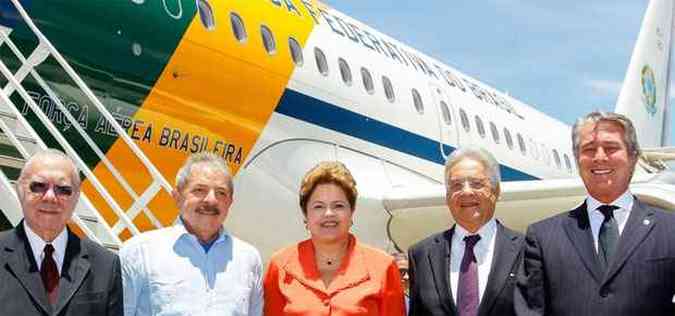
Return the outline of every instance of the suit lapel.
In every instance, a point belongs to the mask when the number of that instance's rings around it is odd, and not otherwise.
[[[635,199],[632,209],[618,243],[616,252],[611,262],[606,276],[603,283],[609,282],[618,272],[633,252],[651,231],[653,227],[657,224],[653,215],[653,211]]]
[[[72,232],[68,231],[68,242],[66,248],[60,281],[59,284],[58,300],[55,306],[55,314],[59,314],[61,311],[71,299],[84,280],[90,269],[90,265],[87,252],[82,246],[81,240],[75,235]]]
[[[39,269],[33,254],[23,226],[23,221],[21,221],[14,230],[14,240],[8,243],[11,247],[4,248],[5,253],[8,257],[7,261],[8,267],[28,293],[42,310],[45,313],[49,314],[52,308],[48,301],[48,297],[40,276]]]
[[[487,315],[504,286],[519,252],[517,241],[518,237],[506,229],[497,221],[497,230],[495,243],[494,256],[485,291],[479,305],[478,315]]]
[[[456,306],[454,302],[450,287],[450,264],[451,244],[452,236],[454,232],[454,227],[437,237],[428,255],[429,265],[439,298],[441,305],[447,314],[456,314]]]
[[[572,244],[588,270],[597,283],[601,283],[602,276],[598,259],[594,246],[594,241],[591,230],[588,215],[586,211],[586,204],[585,202],[577,208],[571,211],[565,220],[563,226]]]

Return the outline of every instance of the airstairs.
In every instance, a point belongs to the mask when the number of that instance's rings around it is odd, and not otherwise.
[[[0,84],[4,83],[0,92],[0,163],[4,170],[0,172],[0,208],[12,225],[17,225],[23,215],[14,190],[14,183],[17,171],[32,154],[41,149],[47,148],[46,139],[54,139],[74,161],[86,180],[95,189],[86,194],[83,190],[70,227],[111,249],[118,249],[123,240],[121,236],[124,231],[126,236],[139,234],[140,230],[133,218],[143,213],[156,229],[163,226],[150,210],[150,203],[160,195],[170,194],[172,187],[96,96],[33,22],[18,0],[10,0],[35,38],[37,44],[29,54],[24,55],[11,39],[9,29],[0,29],[0,49],[10,49],[20,66],[14,72],[0,57]],[[136,173],[146,173],[150,184],[145,186],[136,185],[120,172],[121,166],[114,164],[62,103],[62,99],[42,77],[36,68],[50,58],[55,60],[63,72],[90,104],[103,117],[118,136],[115,145],[117,150],[122,147],[138,161],[124,161],[126,169],[131,163]],[[26,78],[32,78],[49,97],[54,105],[70,125],[68,137],[55,125],[31,96],[25,86]],[[41,135],[27,119],[19,106],[25,110],[27,106],[47,132]],[[95,153],[99,162],[94,169],[87,165],[81,153]],[[107,190],[112,186],[123,189],[127,195],[125,199]],[[115,216],[103,216],[96,206],[112,210]],[[105,168],[105,177],[101,177],[100,168]],[[73,129],[79,139],[73,140]],[[13,175],[8,175],[8,170],[14,170]],[[73,143],[86,145],[77,145],[75,149]],[[5,146],[10,150],[2,150]]]

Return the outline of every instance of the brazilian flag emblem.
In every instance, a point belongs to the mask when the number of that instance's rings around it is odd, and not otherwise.
[[[647,111],[651,115],[649,116],[654,116],[657,110],[655,105],[656,101],[656,87],[655,78],[653,70],[648,66],[650,65],[645,65],[642,69],[641,74],[642,96],[643,102]]]

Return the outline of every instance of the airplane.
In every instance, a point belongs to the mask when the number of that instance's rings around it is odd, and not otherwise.
[[[11,184],[24,159],[40,147],[59,147],[74,158],[84,176],[83,194],[71,227],[115,250],[133,234],[173,224],[179,212],[170,197],[171,179],[189,154],[205,150],[218,153],[229,163],[235,178],[234,203],[225,225],[229,231],[256,246],[266,259],[277,249],[307,238],[296,196],[302,175],[320,160],[341,160],[356,178],[359,195],[352,231],[364,242],[387,251],[404,250],[414,242],[453,223],[444,202],[443,163],[452,150],[469,144],[485,147],[498,158],[503,181],[496,216],[507,225],[523,231],[528,224],[580,203],[586,191],[577,175],[568,125],[316,0],[136,0],[111,2],[60,0],[0,0],[0,123],[3,172],[0,176],[1,207],[7,228],[20,222],[21,214]],[[668,96],[673,10],[672,0],[650,0],[615,110],[633,119],[643,151],[631,189],[646,202],[675,210],[675,181],[666,168],[675,151],[667,145],[670,130]]]

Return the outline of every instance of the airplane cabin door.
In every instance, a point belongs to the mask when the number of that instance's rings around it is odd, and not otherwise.
[[[444,159],[451,153],[453,149],[459,147],[459,135],[457,125],[456,112],[453,105],[446,93],[437,85],[433,83],[429,83],[433,103],[431,107],[437,119],[439,130],[439,150]]]

